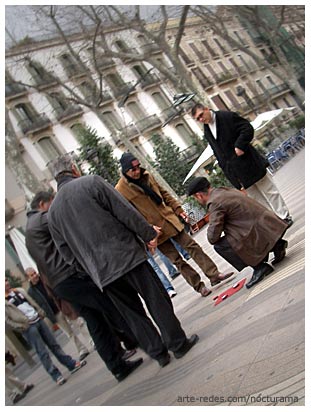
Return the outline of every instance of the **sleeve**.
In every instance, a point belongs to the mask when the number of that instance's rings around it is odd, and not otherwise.
[[[247,149],[254,136],[254,129],[253,127],[248,120],[241,117],[236,113],[233,112],[232,115],[233,116],[232,120],[235,127],[237,138],[235,142],[235,147],[239,148],[245,152]]]
[[[179,214],[183,212],[183,210],[180,204],[174,197],[170,195],[170,193],[163,188],[151,175],[150,178],[152,182],[153,185],[156,185],[161,194],[162,197],[165,204],[173,209],[174,213],[178,216]]]
[[[156,237],[157,233],[153,228],[137,210],[133,207],[131,203],[124,198],[116,189],[99,176],[94,176],[94,189],[96,192],[97,201],[115,217],[121,223],[147,243]]]
[[[207,232],[207,235],[209,243],[214,244],[219,240],[223,231],[226,212],[222,205],[216,205],[212,203],[209,207],[209,224]]]
[[[72,265],[74,265],[76,261],[75,257],[67,244],[64,240],[63,237],[55,225],[52,224],[50,220],[49,221],[49,227],[50,233],[55,244],[60,254],[67,264]]]

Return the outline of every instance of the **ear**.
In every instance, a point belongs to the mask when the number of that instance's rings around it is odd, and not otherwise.
[[[81,175],[81,173],[77,166],[74,164],[72,164],[71,167],[72,172],[73,176],[78,177],[82,176]]]

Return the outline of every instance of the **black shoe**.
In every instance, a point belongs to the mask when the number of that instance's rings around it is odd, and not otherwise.
[[[13,403],[14,404],[15,404],[22,400],[26,395],[26,393],[24,392],[20,394],[16,394],[12,401]]]
[[[170,355],[171,354],[167,353],[166,354],[156,359],[159,364],[161,367],[165,367],[166,365],[170,363]]]
[[[174,352],[174,355],[176,359],[178,359],[182,357],[198,342],[199,338],[199,336],[195,334],[193,334],[188,340],[188,337],[184,345],[178,351]]]
[[[133,350],[124,350],[122,357],[123,360],[126,360],[133,356],[137,352],[136,349],[131,349]]]
[[[282,261],[286,255],[286,249],[288,245],[288,243],[286,240],[282,239],[280,239],[275,246],[272,251],[273,251],[275,259],[271,262],[274,265]]]
[[[262,263],[261,267],[258,269],[254,270],[252,277],[249,282],[245,285],[247,287],[245,288],[250,288],[259,282],[266,276],[273,272],[274,269],[269,265],[266,263]]]
[[[289,216],[283,219],[283,220],[286,224],[287,222],[288,228],[292,226],[294,222],[295,221],[293,221],[291,216]]]
[[[114,375],[116,379],[120,382],[122,381],[136,369],[143,363],[143,359],[141,358],[136,359],[138,360],[132,361],[125,361],[125,365],[122,367],[121,371],[117,373]]]
[[[34,384],[30,384],[26,386],[23,392],[25,394],[26,394],[31,391],[34,387]]]
[[[172,280],[173,280],[178,277],[181,273],[179,272],[178,272],[174,273],[174,274],[170,276]]]
[[[89,352],[84,352],[86,353],[82,353],[79,357],[79,360],[82,361],[89,355]]]

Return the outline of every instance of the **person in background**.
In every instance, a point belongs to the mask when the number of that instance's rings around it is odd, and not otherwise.
[[[8,279],[6,277],[5,282],[5,321],[7,325],[13,329],[21,332],[29,343],[35,350],[44,368],[54,381],[59,385],[63,385],[66,381],[57,367],[53,363],[47,348],[48,347],[60,363],[66,367],[73,374],[86,364],[86,359],[80,362],[65,354],[57,342],[44,321],[45,313],[29,295],[23,288],[18,288],[12,289]]]
[[[154,270],[157,275],[165,288],[170,297],[173,298],[177,293],[171,283],[166,276],[160,267],[157,263],[152,254],[148,251],[147,250],[148,258],[148,262]]]
[[[83,344],[77,335],[73,327],[66,317],[61,311],[56,302],[48,293],[44,284],[41,279],[39,274],[34,268],[30,267],[25,270],[25,274],[29,282],[28,293],[44,311],[51,324],[59,326],[69,339],[72,339],[76,347],[79,354],[79,360],[85,359],[89,354],[87,347]],[[80,326],[84,327],[84,323]]]

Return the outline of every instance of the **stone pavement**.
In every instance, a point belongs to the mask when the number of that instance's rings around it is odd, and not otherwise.
[[[276,173],[275,180],[289,207],[295,223],[287,232],[285,237],[289,242],[287,256],[265,280],[249,290],[244,288],[215,307],[212,298],[240,279],[251,276],[251,268],[246,268],[227,284],[214,289],[213,297],[202,298],[189,287],[181,276],[173,281],[178,294],[173,300],[175,310],[188,336],[196,332],[200,338],[199,342],[184,358],[177,360],[172,357],[171,363],[162,369],[140,350],[138,355],[144,357],[144,363],[123,382],[118,383],[105,368],[95,351],[87,359],[87,364],[82,370],[71,376],[65,370],[63,375],[68,376],[68,382],[60,388],[56,386],[40,365],[34,370],[25,367],[19,376],[36,386],[19,405],[71,405],[76,406],[107,405],[183,406],[238,405],[289,405],[296,406],[305,404],[305,385],[304,381],[305,359],[305,316],[304,226],[305,197],[304,174],[304,149],[294,157]],[[227,271],[232,268],[212,250],[206,239],[205,227],[194,237],[218,265],[221,271]],[[64,345],[65,352],[74,354],[73,345],[67,341]]]

